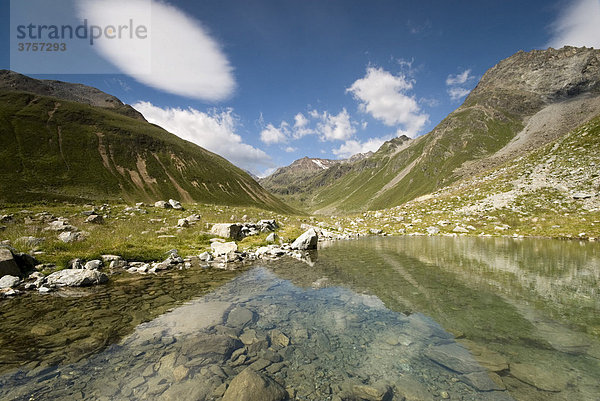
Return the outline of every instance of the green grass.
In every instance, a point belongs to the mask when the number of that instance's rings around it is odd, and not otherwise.
[[[17,204],[0,209],[0,214],[12,214],[16,217],[14,222],[4,224],[7,228],[0,232],[0,241],[8,240],[18,251],[33,252],[17,240],[22,237],[29,236],[46,239],[44,243],[36,248],[44,253],[36,256],[40,262],[56,264],[60,268],[64,268],[70,260],[77,258],[88,260],[99,258],[102,254],[112,254],[119,255],[130,261],[160,261],[166,259],[168,250],[177,249],[182,256],[196,255],[210,249],[210,239],[216,237],[209,232],[213,223],[234,222],[242,222],[245,215],[246,221],[253,222],[263,219],[275,219],[280,226],[278,234],[288,240],[293,240],[305,230],[300,229],[300,225],[309,221],[305,216],[285,215],[258,208],[200,204],[184,204],[186,210],[182,211],[149,207],[141,207],[149,213],[145,214],[136,212],[131,216],[123,211],[129,205],[121,204],[113,204],[104,224],[93,224],[85,223],[86,216],[81,213],[91,209],[91,205],[71,204]],[[26,219],[35,219],[36,213],[47,212],[54,216],[67,218],[70,224],[89,233],[87,240],[66,244],[57,239],[59,233],[42,230],[48,225],[40,221],[34,221],[26,224]],[[240,249],[255,249],[266,244],[266,233],[255,236],[248,237],[239,242]],[[187,228],[176,228],[177,220],[199,213],[201,220]],[[159,238],[160,235],[167,235],[175,237]]]
[[[113,201],[152,201],[172,198],[184,201],[259,207],[290,213],[295,211],[263,189],[243,171],[221,157],[167,132],[159,127],[114,111],[27,93],[0,91],[0,202],[36,202],[41,200],[83,202],[102,200]]]

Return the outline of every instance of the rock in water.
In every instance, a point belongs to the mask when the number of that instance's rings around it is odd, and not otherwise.
[[[253,312],[246,308],[242,307],[237,307],[229,312],[227,319],[227,325],[231,327],[242,328],[244,327],[253,320],[254,316]]]
[[[244,236],[242,232],[242,226],[238,224],[221,223],[219,224],[214,224],[211,229],[211,233],[218,236],[235,240],[242,240]]]
[[[470,352],[465,348],[458,344],[453,343],[451,344],[445,344],[437,346],[432,346],[426,350],[424,354],[433,361],[451,370],[460,373],[469,373],[483,371],[484,370],[474,359]]]
[[[291,246],[292,249],[301,250],[309,250],[316,249],[318,241],[318,236],[315,230],[312,228],[305,232],[294,241]]]
[[[0,277],[7,275],[15,276],[19,276],[21,273],[10,249],[6,248],[0,248]]]
[[[47,286],[87,286],[104,283],[108,281],[108,277],[107,275],[96,270],[76,269],[66,269],[50,274],[46,279]]]
[[[382,384],[377,384],[372,386],[368,385],[355,385],[353,388],[353,393],[358,399],[368,401],[391,401],[393,396],[392,388],[388,385]]]
[[[271,379],[257,372],[250,368],[247,368],[236,376],[232,381],[223,397],[223,401],[279,401],[286,400],[288,395],[283,387]]]

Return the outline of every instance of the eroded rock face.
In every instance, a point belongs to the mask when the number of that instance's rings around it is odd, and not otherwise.
[[[600,51],[590,48],[565,47],[561,49],[536,50],[528,52],[521,51],[499,63],[484,74],[477,88],[473,89],[473,96],[479,96],[481,92],[492,90],[496,88],[539,95],[541,100],[551,101],[574,96],[584,92],[600,90]]]
[[[247,368],[235,377],[228,388],[223,397],[223,401],[280,401],[288,399],[288,395],[283,387],[271,379],[257,372],[250,368]]]
[[[50,274],[46,279],[47,286],[54,286],[58,287],[67,286],[87,286],[105,283],[108,281],[108,276],[105,274],[95,270],[79,269],[66,269]]]

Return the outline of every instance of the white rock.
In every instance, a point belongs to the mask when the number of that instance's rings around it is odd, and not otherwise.
[[[242,226],[238,224],[226,223],[220,223],[218,224],[214,224],[211,229],[211,233],[218,236],[226,238],[230,238],[236,240],[241,240],[244,236],[242,232]]]
[[[184,209],[179,201],[171,199],[170,198],[168,202],[172,208],[178,210],[182,210]]]
[[[49,286],[86,286],[104,283],[108,281],[108,277],[106,274],[93,270],[64,269],[51,274],[46,279],[46,281]]]
[[[85,269],[90,270],[97,270],[101,268],[103,263],[101,260],[90,260],[92,261],[88,261],[84,266]]]
[[[291,248],[297,250],[307,250],[316,249],[318,241],[318,236],[314,229],[310,227],[310,229],[306,231],[301,235],[292,243]]]
[[[18,286],[20,282],[20,278],[15,276],[7,275],[6,275],[0,278],[0,289],[4,289],[11,288]]]
[[[216,256],[228,255],[229,254],[238,250],[238,245],[234,242],[221,243],[219,242],[212,242],[211,247],[212,253]]]
[[[154,206],[158,208],[167,209],[172,208],[171,204],[169,202],[163,201],[158,201],[156,202],[155,202]]]
[[[439,233],[440,231],[440,229],[439,228],[434,226],[429,226],[431,227],[427,227],[427,233],[430,235],[435,235]]]
[[[65,243],[69,243],[81,241],[85,239],[85,237],[79,232],[70,231],[66,231],[59,234],[58,239],[63,242]]]

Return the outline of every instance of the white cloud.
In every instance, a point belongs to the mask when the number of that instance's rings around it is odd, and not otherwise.
[[[297,148],[290,146],[289,146],[284,149],[286,153],[292,153],[296,151],[297,149]]]
[[[298,113],[294,118],[295,121],[293,127],[293,135],[294,139],[298,139],[303,137],[307,135],[313,134],[316,132],[309,127],[310,122],[308,118],[301,113]]]
[[[99,38],[93,46],[101,55],[119,68],[122,72],[131,76],[138,81],[154,88],[178,95],[209,101],[217,101],[227,99],[235,90],[235,82],[230,63],[218,44],[200,23],[174,6],[158,0],[85,0],[77,2],[79,17],[88,19],[90,25],[106,26],[111,25],[128,25],[131,18],[137,25],[146,25],[148,29],[148,40],[133,39],[135,40]]]
[[[565,8],[551,27],[552,31],[552,37],[548,43],[549,47],[560,48],[566,45],[581,47],[582,46],[600,48],[600,2],[597,0],[576,0],[570,2],[569,6]]]
[[[448,93],[452,101],[457,101],[467,96],[470,92],[470,91],[471,90],[460,87],[452,87],[447,90]]]
[[[446,80],[446,84],[448,87],[447,91],[452,101],[457,101],[463,98],[469,94],[471,90],[466,88],[465,85],[470,85],[472,81],[477,78],[471,74],[471,69],[467,69],[459,74],[454,75],[450,74]]]
[[[310,112],[311,117],[316,118],[320,120],[317,124],[316,132],[320,135],[321,140],[325,141],[346,140],[352,137],[356,131],[355,124],[351,119],[349,114],[345,108],[335,116],[326,111],[320,113],[315,110]]]
[[[295,121],[294,128],[302,128],[306,127],[309,123],[308,119],[301,113],[298,113],[294,118]]]
[[[365,77],[357,80],[347,89],[360,104],[358,109],[369,114],[389,126],[396,126],[400,125],[403,132],[412,137],[417,136],[428,120],[428,115],[422,111],[414,96],[408,95],[407,92],[413,88],[414,81],[408,79],[402,74],[396,76],[380,68],[368,67]]]
[[[336,155],[341,158],[348,158],[356,154],[361,153],[365,153],[370,151],[374,152],[378,150],[385,141],[391,139],[391,137],[383,137],[379,138],[369,138],[366,142],[361,142],[357,140],[348,140],[338,148],[331,151]]]
[[[460,74],[453,75],[449,75],[446,80],[446,85],[450,86],[455,85],[460,85],[464,84],[469,80],[473,78],[474,77],[470,75],[471,73],[471,68],[466,70]]]
[[[288,125],[283,122],[279,129],[271,124],[268,124],[265,129],[262,130],[260,134],[260,138],[262,142],[268,145],[272,144],[283,143],[287,141],[287,137],[285,131],[285,127]]]
[[[192,108],[185,109],[175,108],[160,108],[149,102],[138,102],[132,106],[144,115],[147,120],[162,127],[172,133],[224,157],[237,166],[257,174],[267,168],[272,168],[274,164],[269,156],[263,151],[243,142],[242,137],[235,133],[237,121],[231,109],[219,112],[215,110],[205,113]]]

